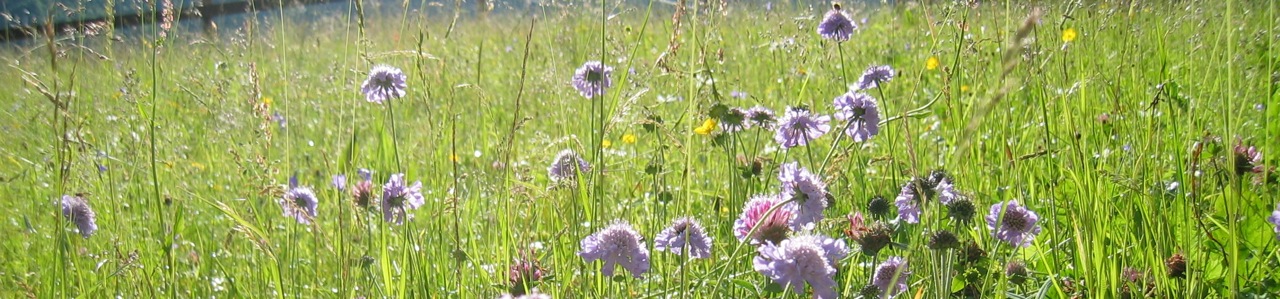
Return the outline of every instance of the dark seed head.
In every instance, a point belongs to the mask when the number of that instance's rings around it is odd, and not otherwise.
[[[1176,253],[1169,258],[1164,262],[1167,268],[1169,278],[1186,278],[1186,261],[1184,256],[1180,253]]]
[[[879,298],[881,294],[880,290],[877,286],[869,284],[862,288],[859,293],[861,296],[861,298]]]
[[[887,246],[892,242],[892,229],[882,223],[877,223],[872,225],[867,233],[863,234],[861,238],[856,240],[860,245],[862,251],[865,255],[874,256],[882,249]]]
[[[940,230],[931,235],[928,244],[929,249],[938,250],[950,249],[959,247],[959,241],[953,233],[945,230]]]
[[[985,251],[974,241],[970,241],[963,249],[964,253],[964,262],[971,264],[975,264],[983,260],[987,255]]]
[[[976,208],[971,200],[961,198],[953,201],[947,205],[948,209],[948,216],[959,221],[966,222],[971,220],[974,216]]]
[[[1009,262],[1006,267],[1005,274],[1009,281],[1010,282],[1016,285],[1021,285],[1026,282],[1027,278],[1029,274],[1027,269],[1025,263],[1019,261]]]
[[[868,205],[868,210],[874,217],[878,218],[882,218],[886,216],[890,211],[892,204],[882,196],[876,194],[870,201]]]

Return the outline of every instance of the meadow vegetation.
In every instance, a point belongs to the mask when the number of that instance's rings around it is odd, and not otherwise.
[[[1280,144],[1280,53],[1280,3],[1269,1],[998,3],[975,2],[846,4],[841,9],[856,28],[849,36],[818,34],[830,4],[682,2],[684,4],[550,3],[525,10],[439,14],[358,1],[334,13],[267,11],[210,35],[181,26],[151,26],[126,35],[105,26],[3,47],[0,87],[0,211],[0,297],[490,298],[534,292],[556,298],[947,298],[1170,298],[1261,297],[1280,294],[1276,158]],[[367,96],[372,73],[405,80],[403,91]],[[775,123],[753,116],[771,110]],[[863,71],[887,65],[890,74]]]

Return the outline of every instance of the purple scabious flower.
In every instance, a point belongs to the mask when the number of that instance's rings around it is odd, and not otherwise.
[[[310,224],[312,219],[317,216],[318,198],[310,188],[292,184],[282,197],[278,202],[282,208],[283,216],[293,218],[300,224]]]
[[[346,183],[346,178],[345,174],[335,174],[332,179],[332,184],[334,188],[341,192],[345,191]]]
[[[746,117],[747,120],[750,125],[755,127],[767,130],[772,130],[773,126],[776,124],[777,118],[773,111],[763,106],[756,106],[747,110]]]
[[[799,166],[797,162],[791,162],[782,165],[778,177],[784,198],[793,198],[797,200],[788,205],[797,215],[791,220],[791,228],[798,231],[812,229],[815,224],[823,218],[823,211],[828,207],[826,186],[820,177]]]
[[[774,140],[783,148],[790,148],[798,146],[803,146],[827,133],[830,129],[829,121],[831,117],[822,115],[816,115],[807,109],[795,107],[789,107],[787,111],[779,122],[776,131]]]
[[[702,226],[694,219],[690,217],[682,217],[674,221],[672,225],[662,231],[655,237],[654,244],[655,249],[661,251],[669,251],[678,255],[682,254],[684,248],[688,249],[689,257],[694,258],[706,258],[710,257],[710,251],[712,244],[712,238],[708,236]]]
[[[379,65],[372,68],[368,77],[362,85],[361,90],[368,102],[381,104],[385,101],[405,96],[407,87],[405,74],[399,69],[394,67],[383,65]]]
[[[95,233],[98,228],[95,214],[85,199],[78,195],[64,195],[61,199],[62,216],[76,225],[77,229],[83,238],[88,238]]]
[[[839,96],[834,99],[834,106],[837,111],[834,117],[849,122],[844,132],[856,142],[863,142],[878,134],[879,130],[879,123],[881,119],[875,99],[870,96],[863,93],[852,91]]]
[[[748,97],[748,94],[744,92],[735,90],[730,92],[730,96],[734,98],[740,99],[744,99]]]
[[[604,262],[601,272],[606,276],[612,277],[616,266],[620,266],[631,273],[634,277],[639,278],[650,269],[649,253],[643,241],[643,237],[625,221],[617,221],[604,229],[583,239],[581,243],[582,250],[577,254],[589,263],[599,260]]]
[[[829,11],[825,15],[823,19],[817,27],[817,33],[824,38],[841,42],[849,40],[854,31],[858,28],[847,15],[846,16],[837,4]]]
[[[752,122],[747,118],[748,114],[748,111],[737,107],[728,109],[723,117],[720,118],[719,127],[725,134],[740,132],[751,128]]]
[[[370,170],[361,168],[358,172],[359,176],[363,179],[354,184],[351,194],[357,207],[366,208],[366,209],[372,207],[373,195],[373,191],[372,174]]]
[[[894,256],[889,258],[876,267],[872,284],[876,286],[882,292],[887,295],[886,298],[892,298],[905,291],[908,287],[909,277],[911,273],[907,261],[901,257]]]
[[[798,294],[804,294],[804,284],[808,284],[812,290],[813,298],[837,298],[834,277],[836,270],[836,262],[848,255],[848,249],[843,241],[819,235],[799,235],[783,241],[777,244],[767,243],[757,249],[759,255],[753,259],[753,268],[776,283],[793,290]]]
[[[1251,173],[1260,174],[1266,171],[1266,167],[1263,163],[1263,153],[1253,146],[1246,146],[1242,141],[1238,139],[1235,146],[1233,147],[1233,151],[1236,155],[1235,160],[1235,169],[1236,173],[1242,175],[1246,173]]]
[[[1038,220],[1037,214],[1021,205],[1016,201],[1008,201],[994,204],[990,207],[989,213],[986,217],[988,229],[992,231],[993,236],[998,239],[1009,243],[1015,246],[1022,247],[1030,246],[1033,242],[1036,235],[1040,233],[1041,229],[1037,224]]]
[[[1274,227],[1274,231],[1276,235],[1277,240],[1280,240],[1280,204],[1277,204],[1276,210],[1272,211],[1271,215],[1267,219]]]
[[[582,158],[571,149],[565,149],[558,153],[553,162],[548,168],[549,177],[554,181],[570,181],[576,178],[579,172],[589,172],[591,167],[586,160]]]
[[[860,79],[852,88],[855,90],[865,90],[875,88],[891,80],[895,76],[895,72],[893,68],[887,65],[881,65],[879,66],[872,66],[865,70]]]
[[[777,208],[772,214],[767,214],[770,209],[782,202],[780,195],[755,195],[746,203],[740,216],[734,223],[734,234],[740,242],[750,238],[751,244],[778,243],[785,239],[790,231],[790,224],[794,216],[792,210],[784,207]]]
[[[588,61],[576,70],[572,80],[573,85],[583,97],[590,98],[594,98],[605,94],[607,89],[612,86],[611,75],[613,69],[599,61]]]
[[[909,181],[902,187],[900,192],[894,202],[898,209],[898,218],[903,221],[914,224],[919,222],[919,218],[922,212],[919,206],[920,200],[917,198],[918,196],[914,180],[913,181]]]
[[[402,173],[398,173],[392,175],[383,187],[383,195],[381,204],[385,221],[397,224],[403,224],[405,220],[412,216],[407,213],[407,210],[416,209],[425,204],[425,200],[421,192],[422,184],[419,180],[412,185],[408,185]]]
[[[936,182],[936,184],[933,188],[939,202],[945,205],[949,205],[957,199],[961,199],[961,195],[956,191],[953,183],[948,178],[943,178]]]

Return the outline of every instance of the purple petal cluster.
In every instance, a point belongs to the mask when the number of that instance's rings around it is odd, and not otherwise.
[[[911,274],[907,261],[901,257],[894,256],[889,258],[877,266],[873,278],[873,284],[882,292],[887,295],[886,298],[892,298],[900,294],[906,290],[908,286],[910,274]]]
[[[748,123],[752,126],[767,130],[772,130],[773,126],[776,124],[777,120],[776,114],[771,110],[762,106],[756,106],[746,110],[746,118]]]
[[[824,38],[841,42],[849,40],[854,31],[858,27],[852,21],[840,8],[836,7],[826,13],[823,19],[817,27],[817,33]]]
[[[399,68],[383,65],[379,65],[372,68],[367,79],[362,83],[361,91],[365,96],[367,101],[380,104],[389,100],[405,96],[405,91],[407,87],[405,74]]]
[[[284,217],[294,218],[299,224],[310,224],[317,214],[318,198],[310,188],[296,185],[286,191],[278,203],[282,208]]]
[[[604,95],[607,89],[612,86],[611,75],[613,68],[606,65],[598,61],[588,61],[576,70],[572,80],[573,85],[583,97],[589,98],[593,98]]]
[[[655,249],[661,251],[669,251],[678,255],[687,247],[690,258],[706,258],[710,257],[710,251],[712,244],[712,238],[708,236],[702,226],[694,219],[690,217],[682,217],[674,221],[672,225],[662,231],[655,237],[654,244]]]
[[[852,88],[856,90],[866,90],[878,87],[878,86],[891,80],[895,75],[895,70],[891,67],[887,65],[881,65],[877,66],[872,66],[865,70],[860,79]]]
[[[756,195],[749,199],[745,205],[741,214],[734,224],[734,233],[739,241],[750,239],[751,244],[778,243],[785,239],[791,231],[790,224],[793,218],[793,212],[789,208],[779,207],[770,215],[768,211],[783,201],[779,195]]]
[[[636,278],[641,278],[643,274],[649,270],[650,266],[649,253],[640,234],[624,221],[617,221],[604,229],[583,239],[581,243],[582,250],[577,254],[589,263],[599,260],[604,262],[601,272],[606,276],[614,276],[615,267],[619,266],[628,271]]]
[[[753,259],[753,268],[776,283],[794,291],[798,294],[805,294],[803,286],[807,283],[812,290],[813,298],[837,298],[834,277],[836,273],[836,262],[848,255],[848,249],[843,241],[819,235],[801,235],[784,240],[779,244],[767,243],[757,249],[759,255]]]
[[[920,202],[917,198],[916,185],[915,187],[914,181],[910,181],[904,185],[894,202],[898,209],[898,218],[903,221],[909,223],[918,223],[921,215]]]
[[[996,238],[1018,247],[1023,247],[1030,246],[1034,241],[1035,236],[1039,234],[1041,229],[1037,224],[1039,216],[1016,201],[1008,201],[994,204],[990,207],[989,213],[986,217],[988,229],[992,230],[992,235]]]
[[[388,181],[383,187],[383,194],[381,206],[384,216],[385,221],[399,224],[403,224],[405,220],[411,216],[407,211],[411,209],[416,209],[425,204],[425,199],[421,192],[422,184],[419,180],[412,185],[408,185],[402,173],[392,174]]]
[[[1273,229],[1277,239],[1280,240],[1280,204],[1277,204],[1276,210],[1272,211],[1271,215],[1267,219],[1274,227]]]
[[[553,162],[548,168],[549,177],[554,181],[566,181],[576,179],[578,172],[589,172],[591,167],[586,160],[582,158],[571,149],[565,149],[558,153]]]
[[[791,228],[798,231],[810,229],[823,218],[823,211],[828,207],[826,185],[818,176],[801,167],[795,162],[791,162],[782,165],[778,177],[781,184],[781,194],[786,198],[794,198],[795,201],[787,206],[797,214],[791,221]]]
[[[836,118],[847,122],[845,133],[856,142],[863,142],[878,134],[880,129],[879,124],[881,119],[875,99],[868,95],[863,93],[852,91],[839,96],[834,99],[834,106],[837,111],[835,115]]]
[[[345,174],[338,174],[333,176],[332,181],[332,186],[340,192],[345,191],[346,183],[346,178]]]
[[[789,107],[787,111],[779,122],[775,135],[775,141],[783,148],[791,148],[805,145],[830,131],[830,117],[823,115],[817,115],[805,108]]]
[[[76,225],[79,232],[84,238],[88,238],[94,234],[98,228],[95,215],[91,208],[86,200],[78,195],[74,196],[70,195],[64,195],[61,200],[62,216]]]

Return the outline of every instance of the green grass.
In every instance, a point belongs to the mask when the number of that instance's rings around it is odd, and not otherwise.
[[[1236,139],[1259,148],[1274,168],[1280,137],[1280,82],[1280,5],[1264,1],[1207,1],[1167,5],[1069,4],[1039,7],[1042,16],[1020,42],[1012,39],[1033,10],[1022,4],[853,6],[850,13],[869,21],[843,45],[823,40],[813,32],[826,7],[731,5],[687,10],[680,25],[679,48],[657,65],[675,31],[671,6],[608,5],[603,17],[599,4],[548,7],[528,15],[498,14],[486,18],[371,13],[360,23],[354,15],[301,23],[282,11],[244,33],[225,23],[221,40],[184,32],[114,41],[104,36],[61,38],[3,50],[0,174],[0,236],[0,297],[335,297],[492,298],[506,291],[508,265],[531,246],[551,277],[536,287],[556,298],[803,298],[776,286],[751,268],[755,249],[733,237],[732,225],[749,196],[777,192],[777,166],[794,161],[822,175],[834,199],[814,232],[849,242],[852,254],[837,263],[838,293],[854,298],[870,279],[872,264],[899,255],[911,262],[909,297],[939,298],[972,284],[984,297],[1117,298],[1124,287],[1164,298],[1263,297],[1280,293],[1276,233],[1266,220],[1278,201],[1276,183],[1252,184],[1255,175],[1234,173]],[[809,146],[778,151],[771,132],[753,130],[716,139],[692,132],[721,104],[732,107],[804,105],[830,116],[833,101],[869,65],[896,67],[898,76],[874,93],[886,118],[894,116],[869,143],[853,144],[835,129]],[[652,250],[652,268],[643,279],[606,277],[577,255],[580,240],[618,219],[633,223],[648,243],[674,219],[686,215],[699,219],[715,239],[712,259],[696,260]],[[844,215],[862,211],[876,194],[893,199],[908,178],[944,168],[979,211],[971,222],[952,221],[937,201],[927,202],[921,224],[892,223],[896,245],[871,258],[841,233],[848,225]],[[329,185],[331,175],[344,173],[352,186],[359,168],[373,169],[376,187],[396,172],[423,183],[426,202],[405,225],[389,225]],[[1016,199],[1040,215],[1041,232],[1030,247],[1016,249],[994,239],[983,218],[991,204]],[[409,77],[408,95],[385,106],[365,102],[358,88],[373,65],[401,67]],[[315,225],[302,225],[282,216],[277,201],[291,175],[316,190],[321,203]],[[584,99],[568,83],[576,67],[592,59],[614,66],[613,87],[602,99]],[[555,187],[544,170],[561,149],[575,149],[595,167],[572,187]],[[83,192],[97,214],[98,233],[83,239],[60,214],[59,197]],[[927,249],[928,234],[945,229],[986,249],[986,261],[968,269],[954,266],[962,251]],[[1032,273],[1024,285],[1013,285],[1002,273],[1010,261],[1025,261]],[[1170,278],[1164,261],[1176,253],[1187,258],[1186,278]],[[743,177],[741,166],[757,158],[764,163],[759,176]],[[1128,267],[1146,274],[1141,282],[1127,284],[1121,273]],[[1080,33],[1073,42],[1061,38],[1068,27]],[[926,70],[927,58],[938,57],[941,67]],[[288,120],[283,128],[271,118],[277,112]],[[663,104],[658,96],[684,99]]]

